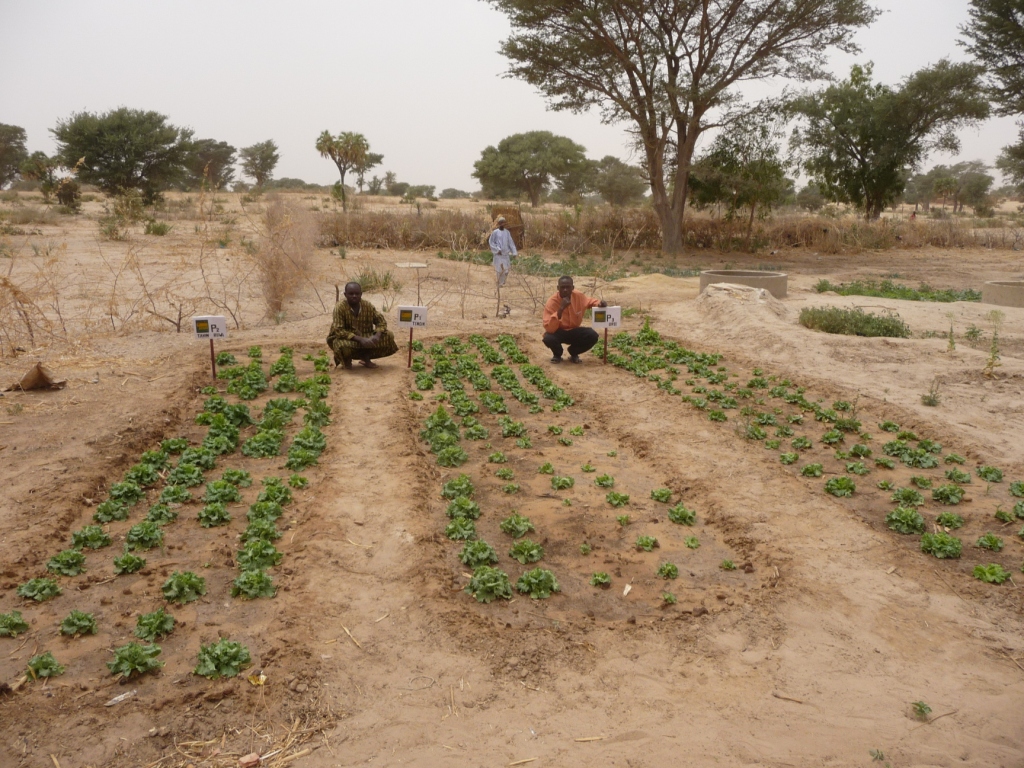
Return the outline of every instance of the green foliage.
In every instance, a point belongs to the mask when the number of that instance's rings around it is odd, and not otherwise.
[[[627,514],[616,516],[616,520],[620,526],[625,527],[631,524],[631,516]]]
[[[650,495],[653,500],[663,503],[669,503],[671,500],[672,491],[666,487],[652,490]]]
[[[821,477],[823,473],[823,466],[819,463],[810,463],[801,468],[801,475],[807,477]]]
[[[146,564],[146,559],[126,551],[121,555],[113,559],[114,569],[115,575],[129,574],[134,573],[142,569]]]
[[[0,637],[16,637],[20,634],[25,632],[29,629],[29,625],[23,620],[22,615],[19,611],[13,611],[9,613],[0,613]]]
[[[995,483],[1003,482],[1003,474],[1002,470],[991,466],[981,466],[976,469],[977,475],[986,482]]]
[[[158,503],[151,506],[145,519],[148,522],[163,526],[176,520],[178,516],[178,512],[170,508],[167,504],[162,503]]]
[[[662,578],[667,580],[670,579],[677,579],[679,572],[678,566],[669,562],[665,562],[660,565],[657,571],[657,575]]]
[[[945,302],[968,301],[981,301],[981,292],[971,289],[934,289],[923,283],[916,289],[885,279],[880,282],[859,280],[848,283],[834,284],[823,278],[814,286],[817,293],[832,292],[845,296],[868,296],[913,301]]]
[[[680,503],[668,509],[667,515],[670,521],[677,524],[691,526],[695,524],[696,520],[696,515],[695,511],[689,509]]]
[[[944,474],[946,478],[954,483],[962,484],[971,482],[971,475],[967,472],[954,467],[946,470]]]
[[[250,473],[243,469],[229,469],[224,471],[220,482],[227,483],[238,488],[250,487],[252,484],[252,478]],[[225,499],[208,499],[211,501],[225,501]]]
[[[584,154],[585,148],[564,137],[557,136],[547,131],[533,131],[506,137],[496,147],[488,145],[474,165],[473,176],[478,179],[490,197],[506,197],[521,194],[528,196],[534,208],[539,204],[541,196],[555,179],[564,190],[567,185],[581,191],[591,167]]]
[[[506,463],[507,459],[506,455],[502,452],[498,451],[498,452],[491,453],[488,457],[488,463]]]
[[[263,570],[244,570],[237,578],[232,581],[231,592],[232,597],[242,597],[246,599],[255,599],[263,597],[270,598],[275,597],[276,591],[272,577]]]
[[[961,487],[955,484],[950,483],[938,487],[932,490],[932,498],[940,503],[948,505],[958,505],[965,495],[965,490]]]
[[[446,514],[451,520],[460,517],[475,520],[479,518],[481,513],[479,505],[468,497],[464,496],[459,496],[452,500],[448,505],[446,509]]]
[[[437,453],[437,462],[440,466],[447,467],[458,467],[465,463],[469,457],[467,453],[460,447],[456,445],[450,446],[441,450]]]
[[[281,561],[282,555],[271,542],[257,539],[246,543],[237,555],[237,563],[239,568],[244,571],[259,570],[275,566]]]
[[[105,547],[111,544],[110,536],[98,525],[87,525],[72,534],[72,547],[76,549],[88,548],[89,549],[97,549]]]
[[[961,557],[962,547],[962,540],[943,532],[937,533],[926,533],[921,536],[921,550],[926,554],[931,554],[940,559],[955,559]]]
[[[474,539],[476,535],[474,520],[462,517],[458,517],[451,520],[445,529],[445,535],[452,540],[467,540]]]
[[[554,490],[565,490],[574,487],[574,478],[567,476],[555,476],[551,478],[551,485]]]
[[[278,148],[274,140],[266,140],[241,149],[239,153],[239,160],[244,175],[252,179],[256,188],[261,190],[272,179],[274,170],[279,160]]]
[[[169,472],[167,479],[168,487],[173,486],[179,486],[183,488],[188,488],[197,486],[203,483],[203,472],[198,466],[182,462]],[[169,488],[165,488],[161,495],[161,501],[170,501],[164,497]]]
[[[946,511],[938,515],[936,521],[939,526],[950,529],[957,529],[963,526],[964,522],[963,518],[959,515],[955,513]]]
[[[851,478],[843,476],[832,478],[825,482],[825,491],[830,494],[837,497],[847,497],[852,496],[856,488],[855,484]]]
[[[154,612],[140,615],[134,633],[139,638],[148,642],[152,642],[163,636],[169,635],[173,631],[175,624],[175,619],[162,608]]]
[[[837,444],[845,440],[844,435],[839,429],[832,429],[824,434],[821,439],[822,443],[829,446]]]
[[[450,500],[462,496],[471,498],[475,490],[474,486],[469,476],[465,474],[461,474],[454,478],[444,483],[442,487],[442,497]]]
[[[736,565],[732,560],[726,559],[719,564],[720,569],[727,571],[731,571],[736,570]]]
[[[615,508],[619,508],[628,504],[630,498],[628,494],[624,494],[613,491],[610,491],[605,498],[608,504]]]
[[[221,639],[215,643],[201,645],[198,655],[198,662],[193,672],[197,675],[213,679],[234,677],[251,664],[251,656],[249,650],[241,643],[225,639]]]
[[[130,528],[126,535],[125,546],[127,550],[144,549],[150,549],[159,546],[163,543],[163,531],[156,523],[144,521]]]
[[[607,572],[594,572],[589,581],[592,586],[604,588],[608,588],[611,583],[611,578]]]
[[[799,318],[800,324],[807,328],[833,334],[851,335],[867,337],[883,337],[906,338],[910,337],[910,328],[895,314],[879,316],[872,313],[866,313],[859,308],[847,309],[836,307],[808,307],[801,310]]]
[[[145,491],[136,483],[129,481],[124,481],[112,485],[109,493],[110,499],[121,502],[130,506],[135,504],[141,499],[145,497]]]
[[[136,674],[143,674],[159,669],[164,664],[156,658],[161,652],[160,647],[154,644],[144,645],[135,642],[131,642],[114,650],[114,660],[106,663],[112,674],[129,679]]]
[[[174,571],[162,586],[162,593],[169,602],[175,602],[179,604],[184,604],[195,601],[201,596],[206,594],[206,588],[205,579],[190,571]]]
[[[916,507],[924,504],[924,497],[920,492],[912,488],[901,488],[895,490],[890,497],[892,502],[896,503],[902,506],[912,506]]]
[[[791,444],[794,449],[801,450],[806,450],[812,448],[813,444],[811,440],[803,435],[794,439]]]
[[[963,465],[966,461],[965,457],[955,453],[947,454],[944,460],[946,464],[956,464]]]
[[[61,634],[74,637],[87,634],[97,634],[97,625],[94,616],[91,614],[76,610],[72,610],[70,614],[62,620],[60,627]]]
[[[146,488],[154,486],[161,478],[156,467],[150,464],[140,463],[130,468],[125,475],[125,482],[130,482],[141,488]]]
[[[614,487],[614,479],[612,476],[605,474],[596,476],[595,481],[595,485],[601,488],[610,488]]]
[[[473,596],[478,602],[489,603],[499,598],[508,600],[512,598],[512,588],[507,574],[499,569],[484,565],[476,568],[465,590],[469,594]]]
[[[59,676],[65,672],[66,667],[58,663],[51,652],[47,651],[42,654],[34,656],[29,660],[27,667],[27,675],[34,680],[41,678],[46,678]]]
[[[183,485],[167,485],[162,491],[158,500],[162,504],[179,504],[186,503],[192,500],[191,492]],[[199,482],[192,485],[199,485],[202,481],[202,473],[199,471]]]
[[[886,516],[885,520],[889,528],[902,534],[920,534],[925,532],[925,519],[912,507],[903,507],[901,506],[896,508]]]
[[[47,570],[53,573],[64,576],[76,576],[85,572],[85,555],[80,551],[76,549],[69,549],[63,551],[52,557],[47,563]]]
[[[471,568],[487,565],[491,565],[498,562],[498,555],[491,545],[483,541],[467,541],[464,545],[459,555],[460,561]]]
[[[515,539],[520,538],[535,530],[534,524],[528,518],[517,513],[513,512],[510,516],[501,521],[500,526],[501,531],[511,536]]]
[[[996,552],[1003,550],[1004,542],[1001,538],[991,533],[985,533],[977,540],[976,545],[977,547],[990,550]]]
[[[540,474],[544,474],[553,475],[555,471],[553,466],[550,462],[546,462],[539,467],[537,471]]]
[[[635,544],[635,548],[640,551],[652,552],[654,548],[658,548],[660,545],[658,541],[654,536],[642,535],[637,537]]]
[[[284,506],[291,503],[293,497],[290,489],[285,486],[279,477],[268,477],[262,480],[263,488],[257,496],[257,502],[272,502]]]
[[[527,594],[533,599],[548,599],[552,593],[560,591],[559,584],[550,570],[539,568],[535,568],[522,574],[516,584],[516,588],[520,593]]]
[[[539,561],[543,556],[543,547],[528,539],[521,539],[513,544],[509,551],[509,556],[523,564],[533,563]]]
[[[993,584],[1001,584],[1011,578],[1011,573],[998,564],[993,563],[991,564],[975,566],[973,570],[973,576],[983,582]]]
[[[231,521],[232,517],[223,503],[217,502],[212,502],[204,506],[199,512],[197,518],[203,528],[210,528],[225,525]]]
[[[847,462],[845,466],[848,473],[861,476],[868,474],[870,470],[865,466],[863,462]]]
[[[216,460],[216,454],[207,448],[199,446],[186,449],[181,455],[179,462],[179,467],[182,465],[193,465],[204,471],[212,470],[215,466]],[[167,482],[174,482],[169,477]]]

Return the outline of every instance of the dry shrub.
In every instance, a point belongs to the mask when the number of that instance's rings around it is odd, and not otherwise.
[[[258,239],[247,251],[255,266],[268,315],[277,319],[283,314],[285,302],[296,295],[301,284],[311,282],[313,249],[316,236],[316,225],[308,212],[287,203],[280,196],[270,195],[261,217],[254,221],[258,234]],[[321,304],[326,312],[326,306],[321,298]]]
[[[1020,248],[1024,243],[1024,228],[1017,226],[975,228],[971,220],[908,221],[901,219],[883,219],[869,222],[850,216],[837,219],[817,216],[783,215],[756,222],[751,243],[755,249],[808,248],[825,253],[897,248],[944,247]],[[317,243],[322,247],[345,247],[414,250],[451,249],[453,242],[462,242],[471,248],[484,248],[492,226],[488,215],[443,210],[422,215],[390,211],[320,214]],[[592,208],[535,214],[523,211],[527,247],[573,254],[606,254],[612,251],[658,251],[661,247],[661,230],[654,210],[648,207],[630,208]],[[746,248],[744,227],[741,223],[688,212],[683,227],[686,247],[727,252]]]
[[[42,208],[34,206],[22,206],[2,212],[2,218],[12,226],[36,224],[43,225],[54,225],[59,223],[60,218],[57,212],[50,208]]]

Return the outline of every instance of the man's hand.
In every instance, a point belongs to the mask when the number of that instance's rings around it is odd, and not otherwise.
[[[374,345],[375,341],[375,337],[365,337],[355,336],[354,339],[361,347],[370,347]]]
[[[557,315],[560,319],[564,311],[567,308],[571,305],[571,297],[562,298]]]

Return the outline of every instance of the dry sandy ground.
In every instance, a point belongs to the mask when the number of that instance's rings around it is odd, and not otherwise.
[[[976,478],[965,515],[963,562],[939,561],[917,552],[916,539],[886,530],[887,496],[873,489],[878,471],[860,480],[853,500],[838,500],[778,462],[777,453],[737,436],[734,422],[720,425],[652,384],[587,356],[585,366],[547,366],[533,302],[520,286],[505,293],[512,316],[495,320],[488,270],[431,261],[423,288],[438,294],[425,344],[451,334],[507,332],[577,403],[561,413],[531,414],[514,402],[512,417],[526,421],[535,447],[518,451],[498,436],[495,416],[480,416],[524,487],[514,499],[504,497],[480,446],[464,468],[477,483],[484,530],[513,578],[524,570],[506,557],[494,524],[514,505],[529,511],[564,591],[548,600],[477,604],[460,589],[466,582],[455,545],[440,534],[446,521],[439,486],[455,472],[439,468],[416,435],[434,402],[408,400],[413,380],[400,353],[375,371],[332,372],[327,450],[282,520],[284,562],[273,571],[280,590],[274,600],[238,601],[227,596],[244,509],[224,528],[201,529],[188,504],[142,573],[111,580],[108,550],[90,555],[87,575],[63,581],[64,595],[37,607],[14,595],[92,514],[92,505],[142,452],[164,437],[204,435],[193,423],[208,376],[203,347],[182,336],[151,331],[98,339],[47,362],[70,383],[61,393],[7,395],[1,403],[0,612],[19,609],[32,624],[29,634],[0,641],[0,681],[15,685],[32,653],[50,649],[69,670],[61,677],[0,695],[0,764],[15,766],[233,766],[245,752],[272,753],[267,763],[310,749],[287,765],[558,766],[862,766],[877,749],[892,766],[1016,766],[1024,764],[1024,652],[1020,579],[993,587],[970,578],[974,563],[997,561],[1018,572],[1024,551],[1016,526],[993,520],[995,506],[1012,507],[1007,482],[1024,478],[1021,395],[1024,384],[1024,310],[1006,310],[998,377],[981,377],[987,347],[917,336],[947,329],[951,310],[958,335],[973,323],[987,332],[986,306],[925,304],[813,295],[809,288],[821,275],[837,280],[895,272],[942,287],[1021,275],[1017,253],[864,253],[854,268],[803,254],[772,257],[794,273],[790,298],[780,303],[696,298],[696,280],[646,277],[595,286],[611,302],[648,309],[655,329],[690,348],[724,354],[723,365],[747,378],[755,367],[808,388],[808,396],[855,401],[877,449],[884,438],[872,425],[889,418],[968,457],[967,467],[994,463],[1008,480],[987,490]],[[188,567],[207,577],[208,596],[174,612],[183,623],[163,644],[164,671],[119,685],[104,668],[111,649],[129,640],[137,615],[163,604],[158,589],[167,572]],[[916,334],[909,340],[860,339],[813,334],[795,322],[800,307],[828,303],[896,308]],[[212,683],[190,674],[199,645],[221,635],[245,642],[268,682],[259,688],[240,678]],[[262,344],[269,363],[282,343],[295,346],[297,360],[318,348],[328,321],[324,316],[233,333],[223,347],[241,356],[250,344]],[[624,532],[580,465],[589,460],[633,495],[633,524]],[[699,515],[697,527],[680,532],[646,495],[664,485]],[[73,607],[97,613],[99,635],[73,640],[57,636],[56,625]],[[665,558],[681,563],[677,605],[662,609],[654,568]],[[534,468],[546,460],[576,478],[565,509]],[[219,463],[264,476],[281,472],[279,460],[249,460],[236,453]],[[347,267],[423,258],[422,254],[350,254]],[[544,428],[549,424],[587,427],[572,447],[559,446]],[[999,532],[1007,546],[996,556],[970,546],[985,529]],[[631,550],[635,533],[658,535],[663,551],[648,555]],[[602,593],[586,584],[595,569],[613,573],[613,589]],[[943,402],[930,409],[919,398],[937,378]],[[927,724],[912,716],[914,701],[926,701],[937,719]],[[0,362],[4,383],[35,358]],[[465,271],[473,277],[465,301],[450,286]],[[725,557],[750,568],[726,573],[717,567]],[[103,703],[128,690],[137,695],[108,709]],[[682,546],[683,533],[700,536],[699,551]],[[589,558],[577,553],[583,539],[596,545]],[[110,525],[116,542],[131,522]],[[410,280],[401,298],[416,297]]]

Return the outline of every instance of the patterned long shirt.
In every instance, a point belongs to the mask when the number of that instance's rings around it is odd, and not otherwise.
[[[355,336],[366,337],[371,337],[376,331],[387,332],[387,319],[370,303],[361,299],[358,315],[354,313],[347,300],[341,300],[334,309],[332,325],[327,340],[327,345],[333,348],[335,340],[351,341]]]

